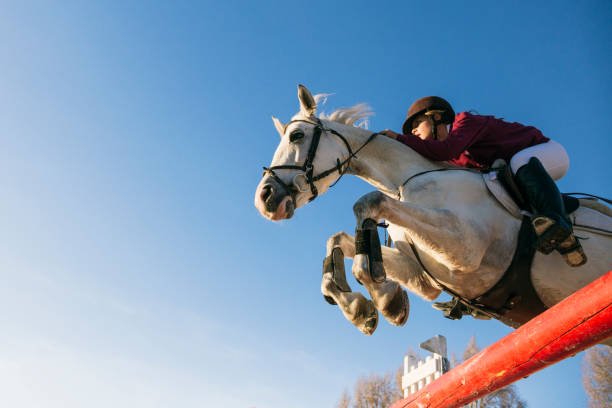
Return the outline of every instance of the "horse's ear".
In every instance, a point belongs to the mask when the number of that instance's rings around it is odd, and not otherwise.
[[[298,97],[300,104],[300,109],[302,113],[306,116],[311,116],[315,114],[316,108],[316,102],[309,90],[304,86],[300,84],[298,87]]]
[[[272,115],[272,120],[277,131],[281,137],[283,136],[284,132],[284,126],[279,119],[273,116]]]

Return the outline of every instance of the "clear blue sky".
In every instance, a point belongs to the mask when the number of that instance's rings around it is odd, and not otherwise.
[[[612,103],[612,4],[608,1],[431,2],[254,2],[218,1],[134,2],[8,2],[0,7],[0,295],[0,396],[3,405],[14,407],[330,407],[359,376],[398,368],[407,349],[438,333],[448,337],[450,350],[459,355],[473,334],[484,347],[510,331],[498,322],[449,321],[413,295],[409,324],[399,329],[382,322],[373,337],[364,337],[322,299],[319,288],[326,237],[339,230],[353,231],[352,203],[372,188],[357,179],[344,178],[331,192],[297,213],[293,220],[275,225],[261,218],[252,205],[255,187],[279,140],[269,116],[286,120],[297,111],[296,84],[303,83],[315,93],[334,93],[326,109],[367,101],[374,110],[371,129],[399,129],[407,107],[414,98],[435,93],[446,97],[460,110],[473,110],[535,125],[568,148],[572,165],[560,188],[612,196],[610,114]],[[587,406],[580,378],[581,354],[519,383],[519,391],[532,407],[573,408]]]

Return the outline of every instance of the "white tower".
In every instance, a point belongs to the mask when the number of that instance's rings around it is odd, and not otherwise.
[[[418,360],[412,356],[404,356],[404,373],[402,377],[402,387],[405,398],[421,389],[428,384],[438,378],[449,369],[449,363],[447,357],[447,347],[446,338],[441,335],[437,335],[420,344],[421,348],[433,353],[424,360]]]
[[[415,393],[445,373],[451,368],[447,356],[447,345],[446,338],[441,335],[437,335],[420,344],[421,348],[432,353],[423,360],[418,360],[412,356],[405,355],[404,360],[404,373],[402,377],[402,386],[404,398]],[[480,408],[481,404],[481,400],[475,400],[463,408]]]

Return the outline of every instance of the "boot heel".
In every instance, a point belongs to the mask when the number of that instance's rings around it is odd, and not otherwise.
[[[559,223],[548,217],[540,216],[534,218],[532,222],[535,231],[538,238],[536,245],[539,251],[545,254],[550,254],[553,250],[557,249],[559,245],[571,236],[571,230],[566,229]]]
[[[585,253],[580,243],[572,233],[568,238],[561,243],[557,249],[558,252],[562,255],[564,259],[567,264],[573,267],[578,267],[583,265],[587,262],[587,258]]]

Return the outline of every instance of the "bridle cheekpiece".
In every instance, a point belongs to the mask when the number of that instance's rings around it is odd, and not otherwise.
[[[295,196],[299,190],[295,185],[291,186],[287,185],[275,172],[275,170],[288,169],[301,170],[311,191],[311,195],[309,202],[314,200],[318,195],[318,190],[315,184],[318,180],[322,179],[337,171],[340,174],[338,178],[330,187],[336,184],[350,166],[350,162],[360,150],[373,140],[380,133],[373,133],[360,148],[353,152],[346,138],[341,134],[333,129],[325,127],[319,118],[313,117],[314,121],[299,119],[290,121],[285,127],[285,130],[291,123],[300,122],[314,125],[313,137],[308,152],[305,162],[301,165],[283,165],[263,167],[264,175],[269,175],[284,188],[291,197],[295,206],[296,202]],[[340,138],[346,147],[349,153],[348,158],[342,161],[337,157],[335,166],[314,176],[314,161],[322,133],[330,133]]]

